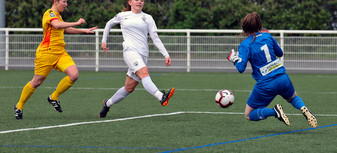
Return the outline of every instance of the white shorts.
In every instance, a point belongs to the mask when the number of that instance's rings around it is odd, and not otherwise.
[[[146,67],[147,61],[147,57],[146,57],[142,55],[137,52],[133,51],[125,51],[123,52],[123,56],[125,63],[129,66],[127,74],[129,76],[138,82],[142,81],[141,80],[136,74],[136,72],[140,69],[144,67]]]

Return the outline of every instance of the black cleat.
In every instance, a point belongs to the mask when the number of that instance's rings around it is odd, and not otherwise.
[[[168,103],[170,98],[174,95],[175,89],[176,88],[172,88],[167,92],[169,93],[165,93],[165,91],[163,91],[163,93],[162,100],[160,102],[162,106],[166,106]]]
[[[53,100],[52,101],[51,96],[52,95],[48,96],[47,101],[53,106],[55,110],[61,113],[63,112],[60,105],[60,101],[58,100]]]
[[[284,114],[282,106],[279,104],[277,104],[273,109],[275,110],[276,114],[276,116],[275,117],[279,119],[281,121],[282,121],[288,126],[290,125],[289,118]]]
[[[303,106],[302,108],[301,106],[301,111],[303,115],[304,115],[307,120],[309,124],[310,125],[314,128],[318,127],[317,126],[317,120],[316,118],[307,107]]]
[[[103,107],[101,111],[100,112],[99,117],[102,118],[106,117],[107,114],[110,108],[110,106],[109,108],[106,104],[108,100],[106,99],[104,99],[103,102]]]
[[[19,119],[17,120],[22,119],[23,119],[23,111],[19,109],[18,110],[16,106],[14,106],[14,112],[16,119]]]

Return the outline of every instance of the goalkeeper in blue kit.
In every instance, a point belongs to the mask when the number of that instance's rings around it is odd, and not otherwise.
[[[257,81],[247,101],[245,112],[246,119],[253,121],[263,120],[270,116],[274,116],[287,125],[290,125],[289,119],[285,114],[281,105],[277,104],[272,108],[266,108],[278,94],[280,95],[294,107],[302,112],[309,124],[313,127],[317,127],[317,119],[309,110],[305,105],[302,99],[298,96],[290,79],[286,72],[286,70],[282,63],[277,57],[283,57],[283,52],[276,40],[267,32],[262,32],[262,23],[258,13],[254,12],[249,14],[243,19],[242,24],[243,33],[241,34],[247,37],[239,46],[239,52],[232,50],[227,59],[234,64],[237,70],[241,73],[245,71],[248,61],[251,65],[252,69],[252,77]]]

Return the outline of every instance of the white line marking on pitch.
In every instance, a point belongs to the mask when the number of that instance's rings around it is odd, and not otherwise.
[[[51,126],[38,127],[34,128],[18,129],[14,130],[0,131],[0,134],[10,133],[26,131],[39,130],[55,128],[66,127],[81,125],[89,124],[102,123],[113,122],[138,119],[144,118],[148,118],[160,116],[167,116],[181,114],[218,114],[237,115],[242,115],[245,113],[239,112],[211,112],[193,111],[183,111],[179,112],[176,112],[160,114],[155,114],[139,116],[123,118],[110,120],[91,121],[86,122],[82,122],[59,125]],[[337,114],[317,114],[314,116],[336,117],[337,117]],[[303,115],[301,114],[286,114],[289,115]]]
[[[62,125],[48,126],[32,128],[21,129],[11,130],[4,131],[0,131],[0,134],[9,133],[20,132],[24,131],[39,130],[55,128],[66,127],[81,125],[88,124],[102,123],[111,122],[121,121],[137,119],[146,118],[161,116],[166,116],[180,114],[185,113],[183,112],[172,112],[174,113],[157,114],[148,115],[132,117],[123,118],[110,120],[94,121],[83,122],[67,124]]]

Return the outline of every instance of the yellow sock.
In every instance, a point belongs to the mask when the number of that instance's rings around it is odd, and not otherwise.
[[[24,105],[26,102],[31,96],[34,92],[35,90],[36,89],[32,87],[29,81],[25,86],[22,91],[21,96],[19,100],[19,102],[18,102],[16,107],[21,110],[23,110],[24,106]]]
[[[59,96],[64,92],[70,88],[74,83],[74,82],[70,80],[69,76],[67,76],[63,78],[59,83],[55,91],[52,93],[51,98],[51,99],[56,100],[58,100]]]

